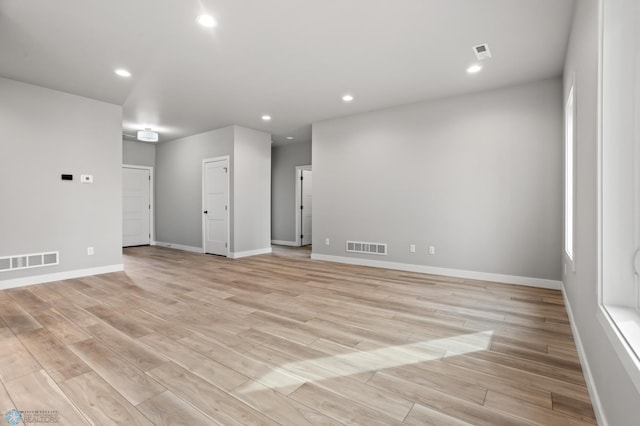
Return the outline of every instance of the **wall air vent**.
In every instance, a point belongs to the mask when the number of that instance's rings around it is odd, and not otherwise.
[[[474,52],[478,60],[482,60],[491,59],[492,57],[491,50],[490,52],[489,47],[487,43],[479,45],[473,47]]]
[[[385,243],[359,242],[355,241],[346,241],[346,252],[359,253],[371,254],[382,255],[387,255],[387,244]]]
[[[55,252],[51,252],[32,254],[0,257],[0,272],[48,266],[59,265],[59,252]]]

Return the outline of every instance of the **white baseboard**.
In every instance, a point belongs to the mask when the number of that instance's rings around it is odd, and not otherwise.
[[[275,245],[289,246],[293,246],[297,247],[299,245],[294,241],[276,240],[271,240],[271,243]]]
[[[228,257],[232,259],[237,259],[245,257],[271,253],[273,248],[269,247],[268,248],[239,252],[229,252],[229,256]]]
[[[529,286],[557,290],[561,290],[562,286],[560,281],[550,280],[537,278],[516,276],[452,269],[411,264],[392,262],[350,257],[327,255],[312,253],[310,259],[357,265],[399,270],[413,272],[447,276],[468,279],[480,280],[510,284]]]
[[[170,248],[186,251],[198,253],[203,253],[203,249],[200,247],[195,247],[177,244],[157,241],[154,244],[161,247]]]
[[[98,275],[107,273],[123,271],[125,266],[121,264],[107,266],[69,271],[33,276],[19,278],[0,281],[0,290],[26,286],[31,285],[77,278],[94,275]]]
[[[602,405],[593,377],[579,332],[575,324],[576,324],[568,297],[567,297],[563,282],[561,284],[563,297],[566,310],[568,315],[571,328],[579,358],[584,374],[588,390],[598,425],[604,426],[608,426],[608,422],[604,414],[604,411]]]

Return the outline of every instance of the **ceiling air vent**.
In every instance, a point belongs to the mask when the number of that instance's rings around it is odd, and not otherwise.
[[[473,47],[474,52],[478,60],[484,60],[492,58],[492,55],[490,50],[488,44],[484,43],[486,44],[481,44]]]
[[[346,252],[359,253],[371,254],[382,255],[387,255],[387,243],[356,242],[358,241],[346,241]]]

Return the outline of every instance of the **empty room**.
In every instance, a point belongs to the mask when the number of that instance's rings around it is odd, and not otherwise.
[[[638,425],[640,421],[640,0],[296,0],[196,1],[0,0],[0,424],[130,425]]]

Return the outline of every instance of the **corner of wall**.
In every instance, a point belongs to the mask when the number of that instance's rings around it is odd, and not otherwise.
[[[607,426],[608,424],[599,394],[596,385],[582,339],[578,328],[577,327],[571,304],[566,292],[564,281],[561,284],[561,290],[565,306],[569,319],[571,329],[581,365],[583,369],[583,372],[596,417],[600,426]]]

